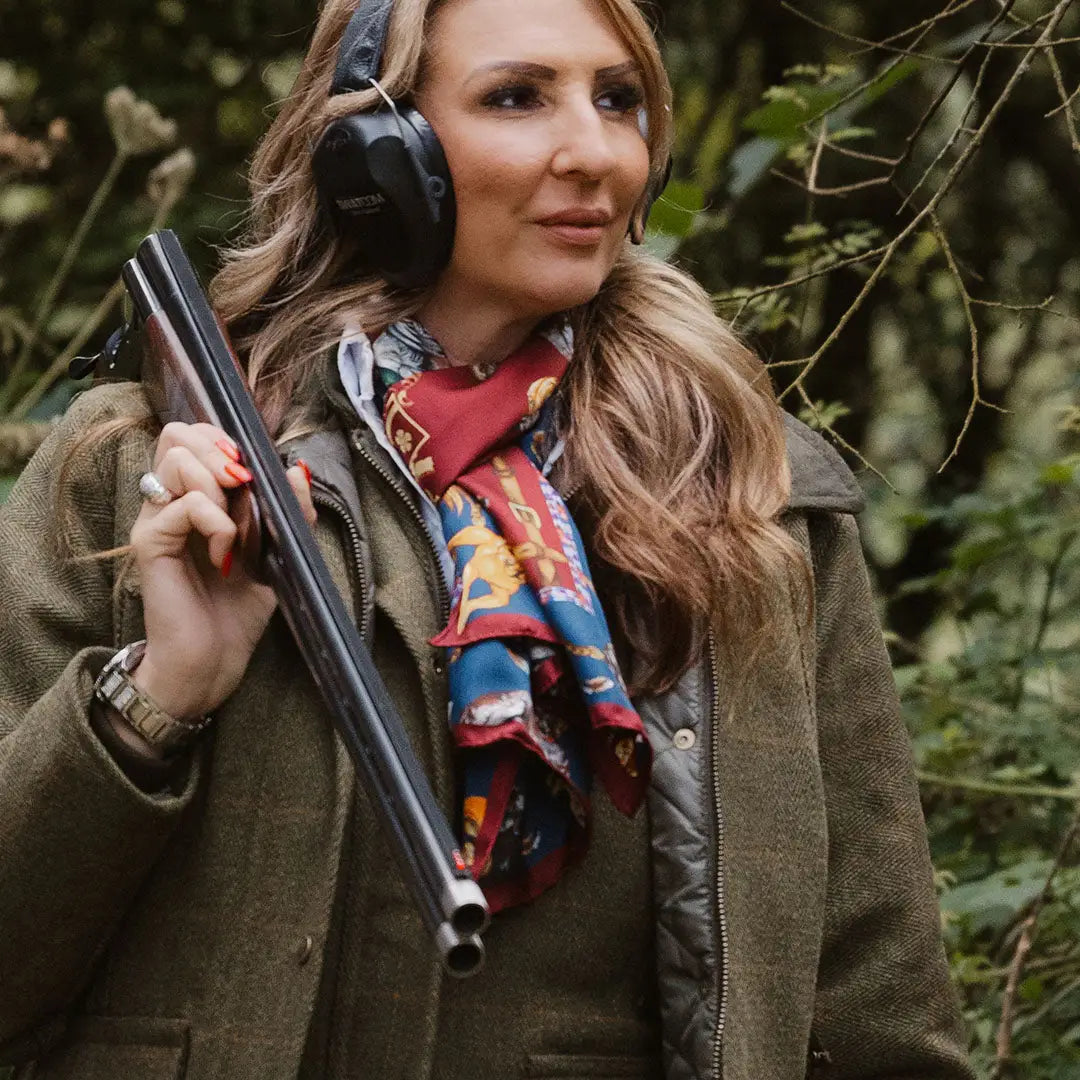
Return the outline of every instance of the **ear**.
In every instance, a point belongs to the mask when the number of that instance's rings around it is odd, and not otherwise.
[[[649,197],[649,189],[648,187],[631,214],[628,229],[629,238],[634,245],[640,246],[644,242],[647,215],[651,205]]]
[[[669,156],[663,170],[658,177],[650,179],[642,196],[631,217],[628,231],[632,242],[637,245],[643,244],[647,221],[652,208],[660,197],[671,179],[673,168],[673,159]]]

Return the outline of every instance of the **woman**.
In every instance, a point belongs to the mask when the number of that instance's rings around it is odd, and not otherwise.
[[[830,1077],[968,1078],[942,951],[917,791],[853,523],[858,488],[830,448],[801,426],[783,423],[760,366],[715,318],[704,293],[683,274],[633,249],[670,141],[669,91],[653,39],[631,0],[396,0],[379,81],[395,99],[411,95],[444,144],[458,213],[449,260],[429,288],[402,290],[357,269],[365,255],[332,238],[314,199],[310,151],[330,118],[379,104],[378,93],[327,95],[351,0],[328,0],[296,86],[258,152],[251,236],[229,255],[214,287],[267,420],[284,441],[294,488],[441,798],[497,908],[484,972],[461,983],[444,978],[368,805],[268,594],[233,568],[225,493],[248,480],[225,434],[206,426],[153,428],[137,388],[107,387],[85,394],[21,479],[0,521],[3,667],[0,677],[0,1062],[34,1077],[642,1077],[795,1080],[819,1070]],[[118,649],[142,638],[125,677],[162,714],[172,742],[164,753],[120,717],[94,682]],[[602,607],[597,606],[567,505],[586,539]],[[130,542],[134,566],[91,557]],[[613,649],[620,653],[634,704],[622,692]],[[65,552],[39,541],[62,531]]]

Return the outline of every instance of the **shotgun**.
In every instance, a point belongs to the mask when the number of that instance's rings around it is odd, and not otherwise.
[[[239,526],[238,546],[246,570],[273,587],[282,611],[334,723],[385,826],[403,874],[448,973],[463,977],[478,971],[484,958],[480,935],[490,918],[483,893],[470,875],[383,682],[338,593],[285,475],[285,468],[255,406],[231,344],[174,232],[164,229],[145,238],[121,273],[135,316],[110,341],[100,363],[108,374],[121,353],[131,357],[159,422],[211,423],[225,431],[235,442],[254,480],[230,498],[230,511]]]

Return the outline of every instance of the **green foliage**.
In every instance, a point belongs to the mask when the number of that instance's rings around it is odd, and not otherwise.
[[[944,507],[919,511],[919,524],[937,523],[955,536],[946,566],[933,575],[904,584],[902,593],[931,593],[940,603],[938,622],[920,650],[896,669],[923,779],[933,854],[944,888],[941,895],[946,940],[976,1041],[977,1062],[987,1075],[991,1070],[1006,981],[1024,918],[1047,885],[1056,852],[1080,796],[1080,460],[1069,456],[1028,472],[1024,480],[1001,492],[960,496]],[[1014,1005],[1013,1063],[1018,1076],[1054,1079],[1075,1074],[1080,1017],[1080,871],[1067,860],[1051,881]]]

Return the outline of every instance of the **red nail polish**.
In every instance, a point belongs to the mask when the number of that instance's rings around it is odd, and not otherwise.
[[[240,454],[238,449],[231,443],[225,439],[216,441],[215,446],[233,462],[240,463]]]
[[[231,477],[241,483],[250,483],[254,477],[247,468],[239,464],[229,463],[224,466],[224,471]]]
[[[224,557],[221,564],[221,574],[223,578],[228,578],[233,564],[233,552],[230,550]]]
[[[302,459],[297,459],[295,464],[302,469],[309,487],[312,485],[312,474],[310,469],[306,462]]]

